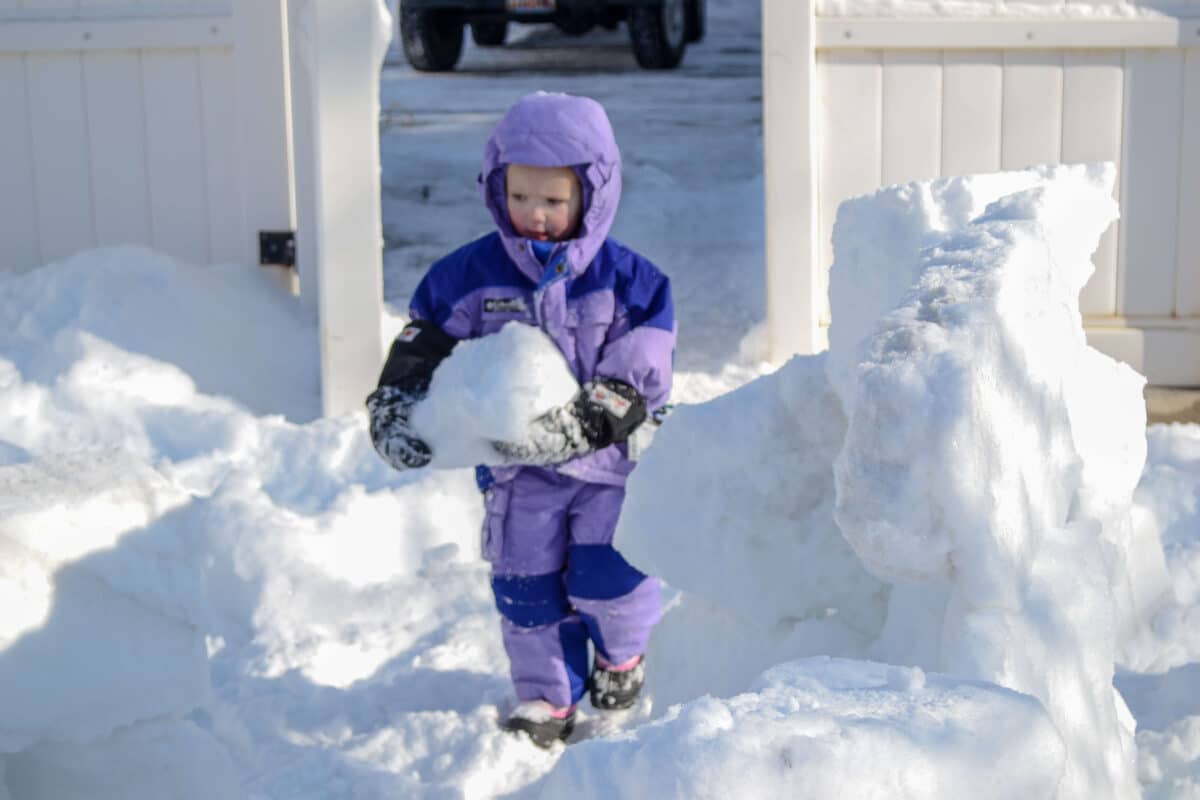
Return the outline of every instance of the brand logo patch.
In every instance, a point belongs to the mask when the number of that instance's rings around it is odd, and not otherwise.
[[[410,343],[420,334],[421,330],[419,327],[412,325],[408,325],[398,334],[397,339],[402,342]]]
[[[632,404],[629,400],[599,384],[591,388],[588,396],[588,400],[598,405],[619,419],[623,419],[628,412]]]
[[[483,309],[485,313],[493,314],[504,313],[524,313],[528,310],[525,301],[521,296],[505,298],[489,298],[485,299]]]

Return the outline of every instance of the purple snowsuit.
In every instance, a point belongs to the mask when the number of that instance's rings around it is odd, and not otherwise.
[[[540,93],[523,98],[505,114],[488,141],[479,182],[481,194],[499,229],[434,263],[414,295],[410,309],[413,319],[432,323],[454,339],[484,336],[513,320],[539,326],[558,346],[581,384],[598,376],[622,381],[638,391],[651,411],[665,404],[670,390],[675,329],[669,281],[650,261],[608,237],[621,192],[621,160],[608,118],[599,103],[582,97]],[[620,663],[645,652],[651,628],[660,619],[659,581],[636,570],[611,546],[624,494],[624,482],[633,467],[621,442],[552,467],[498,467],[477,469],[477,479],[486,496],[482,554],[492,563],[492,583],[517,696],[522,700],[543,699],[559,707],[577,703],[586,689],[588,640],[611,663]],[[582,184],[583,208],[578,237],[558,245],[543,265],[527,240],[514,231],[507,213],[505,167],[509,164],[574,168]]]

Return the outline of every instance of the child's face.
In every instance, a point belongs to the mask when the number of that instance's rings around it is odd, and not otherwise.
[[[582,194],[579,180],[572,169],[565,167],[540,167],[510,163],[506,170],[506,185],[507,207],[511,223],[519,236],[542,241],[560,241],[572,238],[577,231],[582,211]]]

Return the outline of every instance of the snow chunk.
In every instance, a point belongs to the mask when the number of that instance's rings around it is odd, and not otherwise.
[[[414,409],[410,420],[414,428],[429,445],[433,454],[431,468],[459,468],[497,461],[490,441],[522,442],[529,434],[529,423],[539,415],[570,400],[580,389],[557,345],[536,326],[511,322],[492,335],[458,342],[451,354],[435,370],[428,394]]]
[[[931,675],[916,669],[816,657],[777,666],[761,676],[755,691],[725,700],[708,697],[674,708],[660,720],[623,735],[572,746],[540,787],[539,797],[608,800],[615,797],[814,797],[915,798],[944,797],[1001,798],[1053,796],[1061,773],[1065,753],[1057,731],[1036,699],[1000,688]]]

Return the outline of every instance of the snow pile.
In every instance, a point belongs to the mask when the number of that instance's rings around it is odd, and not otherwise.
[[[411,419],[413,427],[430,446],[432,453],[431,468],[462,468],[496,461],[491,441],[520,442],[528,437],[529,423],[539,415],[570,400],[580,389],[559,349],[538,327],[511,322],[492,335],[459,342],[451,353],[435,370],[426,398],[415,406]]]
[[[749,797],[924,799],[934,797],[1013,798],[1054,796],[1064,747],[1037,700],[1002,688],[924,674],[920,669],[817,658],[779,665],[763,675],[751,692],[726,699],[707,697],[669,711],[663,718],[615,740],[574,745],[538,789],[535,797],[607,800],[618,797],[724,798]]]
[[[201,798],[235,795],[238,786],[232,764],[214,738],[183,718],[206,699],[209,675],[203,625],[208,622],[202,572],[188,550],[171,529],[171,517],[189,500],[186,494],[140,460],[120,451],[100,450],[0,468],[0,597],[5,611],[0,621],[0,758],[10,791],[18,798],[117,798],[163,796]],[[162,741],[175,741],[187,747],[162,747]]]
[[[1122,620],[1130,624],[1165,585],[1150,570],[1134,575],[1130,564],[1154,564],[1155,541],[1134,541],[1128,510],[1145,455],[1141,376],[1087,348],[1076,299],[1091,270],[1089,258],[1102,232],[1116,216],[1111,166],[1042,169],[1043,185],[996,200],[976,221],[937,237],[919,252],[919,281],[844,363],[857,361],[853,385],[840,387],[849,422],[844,448],[836,463],[838,524],[869,570],[885,579],[929,582],[948,597],[945,608],[922,620],[895,606],[887,624],[899,638],[916,623],[940,629],[940,642],[922,659],[940,671],[1010,687],[1040,698],[1063,735],[1068,757],[1060,797],[1129,797],[1137,795],[1131,717],[1111,685]],[[840,217],[870,216],[881,226],[889,217],[862,201],[842,207]],[[835,231],[835,273],[848,257],[837,235],[863,226],[861,219]]]

